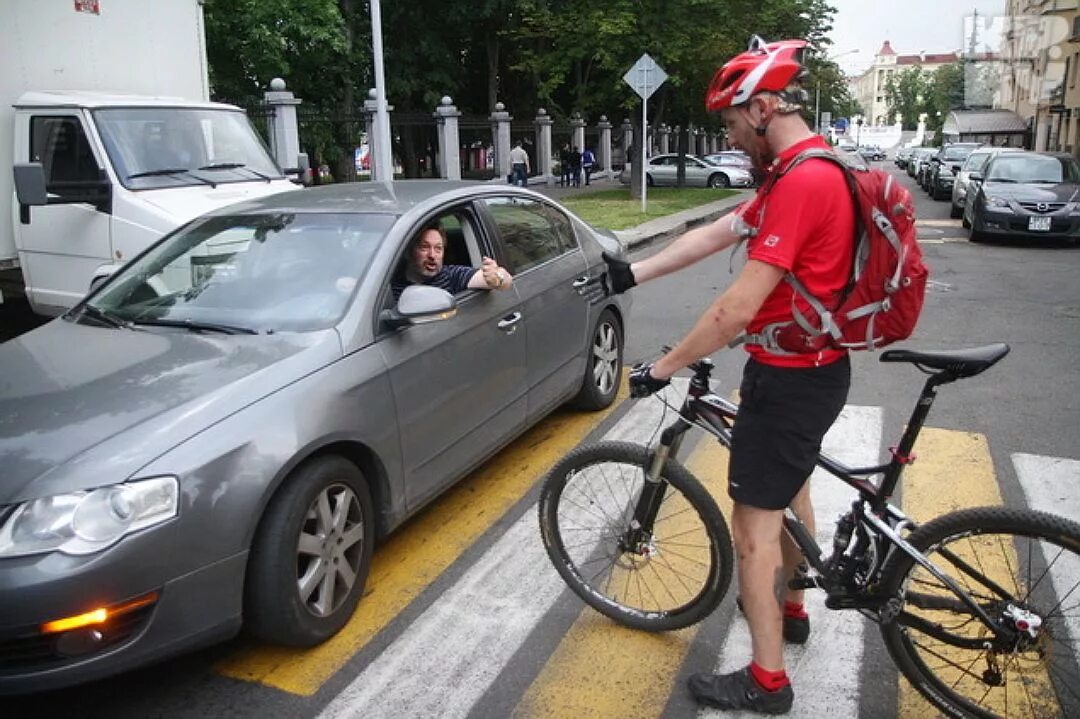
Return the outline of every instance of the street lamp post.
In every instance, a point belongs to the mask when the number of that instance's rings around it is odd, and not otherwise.
[[[815,132],[821,135],[820,110],[821,81],[819,76],[816,83],[815,112]],[[860,52],[858,48],[824,59],[827,62],[833,62],[837,59]]]
[[[861,148],[861,128],[864,121],[861,115],[856,118],[855,122],[857,130],[856,135],[856,146]]]

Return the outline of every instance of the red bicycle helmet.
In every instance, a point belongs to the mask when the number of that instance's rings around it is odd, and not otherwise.
[[[721,67],[715,74],[706,95],[706,108],[710,113],[747,102],[756,94],[767,91],[783,94],[790,84],[805,72],[802,62],[803,54],[808,42],[801,40],[787,40],[768,44],[758,36],[753,36],[747,51],[736,56]]]

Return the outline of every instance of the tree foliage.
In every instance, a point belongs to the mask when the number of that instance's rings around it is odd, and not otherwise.
[[[449,95],[465,114],[487,115],[499,100],[517,117],[530,117],[542,106],[560,123],[577,113],[593,124],[603,113],[616,122],[641,102],[621,78],[642,53],[649,53],[670,77],[650,101],[650,122],[683,126],[709,124],[701,99],[714,70],[743,48],[752,33],[770,40],[802,36],[820,50],[827,48],[833,10],[825,0],[419,0],[393,2],[381,2],[387,97],[397,113],[430,113],[443,95]],[[366,0],[206,0],[205,13],[213,95],[251,106],[258,103],[271,77],[282,76],[303,103],[302,110],[340,117],[358,116],[372,81],[370,6]],[[316,137],[317,153],[347,163],[355,135],[312,124],[302,128],[305,147]],[[823,108],[833,108],[845,95],[836,69],[823,65]]]
[[[903,130],[915,130],[920,116],[926,115],[927,130],[940,131],[949,112],[966,107],[965,86],[965,70],[963,64],[958,61],[930,71],[914,66],[894,75],[887,86],[886,94],[889,117],[900,113]]]

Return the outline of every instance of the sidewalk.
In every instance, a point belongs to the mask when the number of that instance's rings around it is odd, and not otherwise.
[[[721,200],[651,220],[632,228],[613,232],[627,250],[653,242],[670,239],[681,234],[694,226],[710,222],[726,214],[737,205],[753,196],[754,190],[742,190]],[[531,184],[529,188],[554,199],[561,199],[592,191],[624,187],[618,181],[605,177],[594,177],[590,185],[576,188],[553,185]]]

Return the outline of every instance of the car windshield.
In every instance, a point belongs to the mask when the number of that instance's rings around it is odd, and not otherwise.
[[[147,108],[112,108],[96,110],[94,114],[106,151],[124,187],[135,190],[280,178],[284,176],[254,131],[246,115],[238,109],[151,107]]]
[[[991,157],[991,154],[987,152],[977,152],[970,155],[967,159],[962,168],[965,172],[976,172],[981,171]]]
[[[943,153],[942,160],[945,162],[959,162],[967,158],[972,153],[975,148],[971,147],[951,147],[945,149]]]
[[[247,332],[313,331],[333,326],[343,314],[378,245],[395,220],[392,215],[348,213],[279,213],[267,214],[215,216],[199,220],[165,239],[121,270],[87,304],[92,312],[132,326],[172,326],[200,331],[220,329]]]
[[[1026,154],[1005,154],[997,156],[987,169],[987,182],[1034,183],[1056,184],[1064,182],[1078,182],[1080,175],[1075,161],[1070,158],[1060,158],[1024,153]]]

